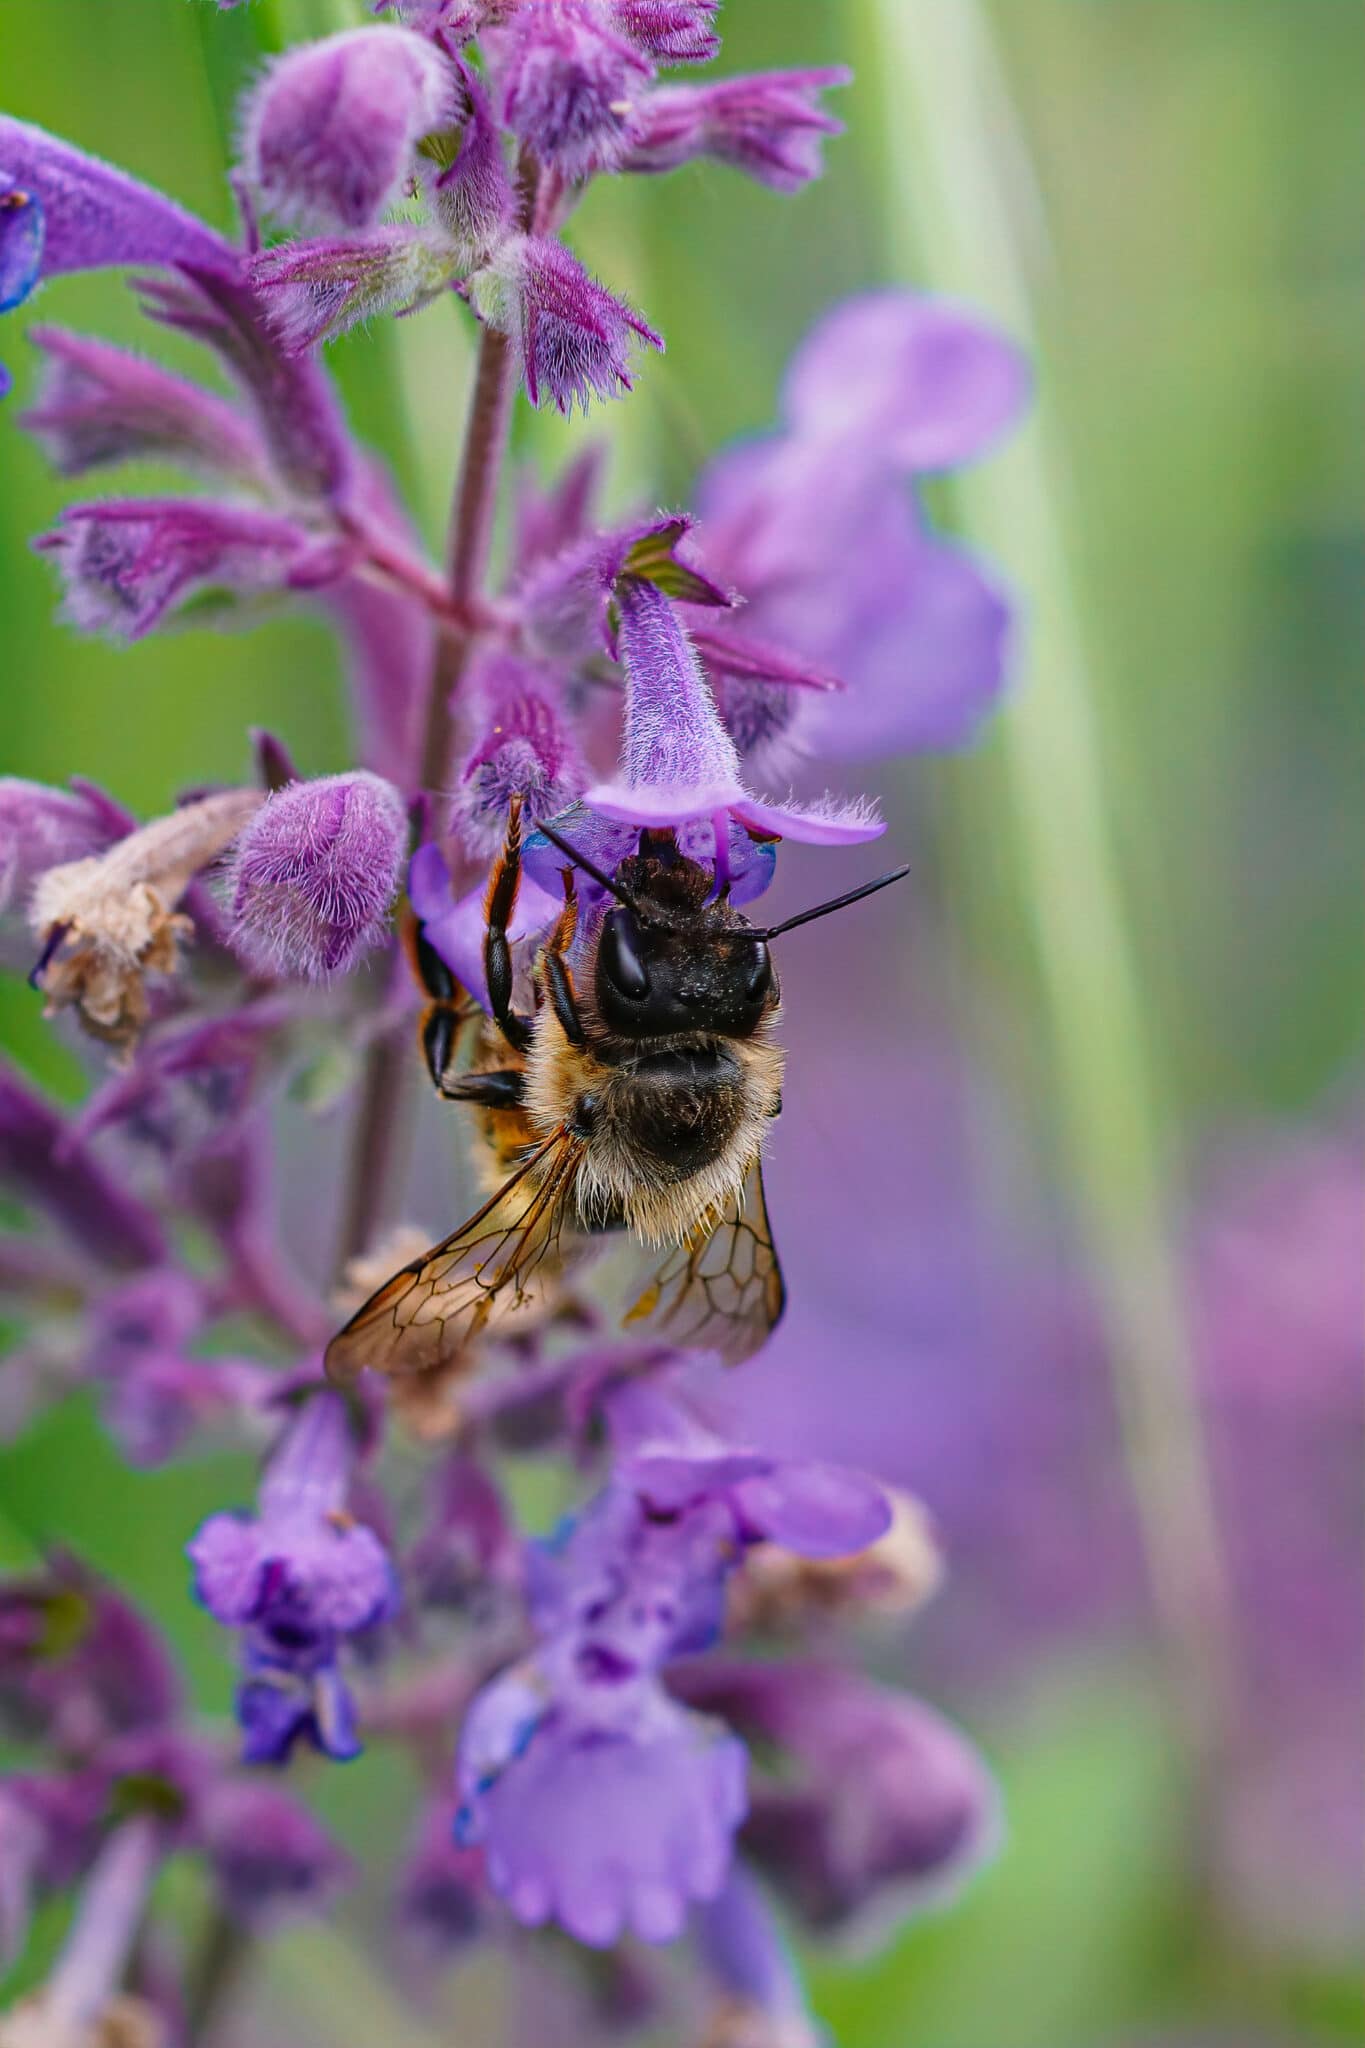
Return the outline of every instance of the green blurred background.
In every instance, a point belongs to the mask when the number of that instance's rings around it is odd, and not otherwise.
[[[1179,1316],[1167,1238],[1189,1154],[1228,1121],[1301,1114],[1357,1057],[1363,997],[1355,839],[1363,748],[1357,707],[1362,665],[1361,88],[1365,14],[1356,0],[864,0],[727,0],[722,68],[851,62],[857,71],[823,183],[786,202],[718,169],[594,190],[572,232],[592,268],[628,291],[669,338],[630,402],[595,415],[588,431],[614,444],[614,488],[677,502],[707,448],[772,419],[781,364],[819,309],[848,289],[895,280],[963,294],[995,313],[1037,356],[1040,406],[1020,442],[936,504],[1001,558],[1025,599],[1029,660],[1017,698],[972,755],[904,771],[932,822],[933,862],[986,1060],[1055,1167],[1092,1254],[1117,1355],[1157,1425],[1185,1399]],[[1265,2039],[1360,2038],[1357,1994],[1329,1973],[1263,1962],[1263,1985],[1191,1920],[1198,1907],[1177,1877],[1174,1740],[1154,1695],[1125,1693],[1125,1675],[1067,1672],[991,1743],[1005,1782],[1012,1848],[962,1905],[870,1962],[817,1966],[817,1994],[844,2048],[1024,2048],[1215,2036],[1248,2048],[1242,2014],[1264,2014]],[[82,771],[147,815],[187,786],[241,769],[248,724],[281,729],[310,773],[344,764],[346,740],[339,658],[321,626],[275,623],[248,640],[200,633],[117,651],[55,625],[50,576],[27,547],[66,497],[22,435],[0,437],[1,768],[51,781]],[[0,101],[139,173],[225,229],[234,99],[265,51],[363,18],[357,0],[262,0],[227,15],[192,0],[2,0]],[[120,1577],[162,1616],[213,1708],[229,1685],[211,1630],[185,1601],[180,1543],[203,1509],[247,1490],[246,1468],[231,1459],[133,1479],[79,1411],[50,1420],[0,1462],[0,1540],[17,1561],[33,1539],[58,1535]],[[331,356],[358,429],[387,452],[436,546],[471,366],[469,328],[440,308],[348,339]],[[486,2038],[446,2027],[428,2035],[326,1930],[287,1942],[269,1966],[299,2035],[326,2041]],[[107,276],[49,286],[41,316],[144,342],[130,294]],[[0,982],[3,1042],[43,1080],[72,1091],[79,1070],[40,1028],[27,990]],[[345,1824],[361,1840],[395,1791],[391,1764],[368,1758],[344,1785]],[[586,431],[519,411],[522,452],[555,461]],[[23,400],[33,362],[16,319],[2,336]],[[475,1974],[450,2009],[469,2015],[497,1994]]]

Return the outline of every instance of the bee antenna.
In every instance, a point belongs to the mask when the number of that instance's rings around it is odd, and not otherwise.
[[[612,896],[640,917],[642,912],[635,896],[606,874],[595,862],[566,840],[550,826],[542,821],[534,829],[547,839]]]
[[[836,898],[800,913],[771,928],[753,931],[748,935],[765,942],[812,921],[842,909],[907,877],[911,870],[908,864]]]

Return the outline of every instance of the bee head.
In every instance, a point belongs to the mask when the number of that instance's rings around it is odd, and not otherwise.
[[[706,932],[654,922],[619,904],[606,913],[599,937],[595,978],[596,1007],[608,1029],[625,1038],[644,1038],[699,1031],[741,1039],[753,1035],[774,1000],[774,974],[767,944],[744,927],[725,922]]]

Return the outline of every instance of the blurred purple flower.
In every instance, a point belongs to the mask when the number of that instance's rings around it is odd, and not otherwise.
[[[821,173],[824,138],[842,132],[842,123],[825,112],[819,103],[821,92],[851,83],[851,73],[842,67],[800,71],[781,71],[657,89],[639,99],[623,169],[634,172],[663,173],[700,158],[711,158],[740,170],[778,192],[792,193]]]
[[[202,1803],[201,1832],[203,1847],[226,1910],[237,1923],[257,1935],[270,1934],[298,1918],[324,1913],[353,1876],[350,1860],[305,1806],[275,1786],[255,1780],[223,1779],[207,1793]]]
[[[808,1923],[818,1928],[844,1927],[874,1915],[892,1925],[957,1888],[995,1849],[999,1831],[997,1794],[983,1763],[962,1735],[937,1713],[908,1696],[872,1685],[855,1672],[837,1666],[794,1663],[742,1665],[726,1662],[685,1667],[680,1681],[685,1699],[703,1710],[723,1714],[775,1764],[773,1772],[756,1774],[742,1840],[745,1850]]]
[[[557,241],[537,236],[512,236],[499,245],[487,266],[470,280],[470,296],[482,320],[510,337],[529,400],[538,407],[545,398],[562,413],[571,413],[576,403],[586,414],[591,398],[609,399],[631,389],[630,354],[636,340],[662,352],[664,341],[628,304],[590,277],[577,258]]]
[[[488,1900],[484,1879],[484,1859],[481,1850],[459,1846],[454,1838],[457,1804],[451,1797],[432,1801],[423,1811],[399,1872],[396,1903],[400,1928],[422,1961],[435,1965],[462,1954],[486,1928]]]
[[[1029,376],[1018,350],[953,304],[889,291],[847,301],[814,329],[792,360],[784,390],[785,426],[776,436],[730,450],[708,466],[698,485],[707,566],[737,584],[749,601],[742,616],[712,631],[712,643],[729,640],[742,655],[749,633],[844,682],[842,695],[786,692],[776,729],[743,735],[785,741],[789,759],[804,752],[841,758],[960,744],[972,737],[999,694],[1007,671],[1010,609],[992,576],[965,549],[929,534],[905,489],[905,479],[979,457],[1016,420],[1026,400]]]
[[[228,477],[259,488],[266,473],[266,455],[258,435],[235,407],[210,392],[114,345],[51,326],[31,329],[28,338],[46,353],[50,367],[37,403],[20,416],[19,423],[40,442],[57,473],[70,478],[95,468],[136,460],[166,460],[213,477]]]
[[[234,1417],[245,1408],[263,1403],[274,1379],[268,1368],[243,1360],[189,1356],[189,1346],[207,1320],[201,1285],[177,1268],[160,1268],[133,1279],[97,1299],[92,1312],[87,1342],[90,1379],[105,1389],[105,1419],[132,1464],[143,1467],[158,1465],[174,1454],[203,1421]]]
[[[389,909],[399,884],[407,836],[406,812],[397,790],[380,778],[363,771],[292,784],[270,796],[237,841],[230,876],[233,947],[255,972],[321,981],[351,970],[384,936]]]
[[[292,1418],[261,1482],[257,1516],[223,1513],[208,1518],[188,1547],[196,1595],[223,1626],[246,1629],[246,1676],[237,1698],[246,1761],[282,1761],[302,1735],[327,1755],[341,1760],[358,1753],[351,1704],[336,1663],[342,1641],[384,1619],[397,1603],[396,1581],[386,1550],[371,1528],[351,1518],[347,1504],[356,1453],[345,1403],[332,1393],[313,1393]]]
[[[58,528],[34,542],[39,550],[52,556],[65,586],[65,616],[84,632],[104,631],[123,641],[139,639],[158,626],[170,611],[190,605],[196,597],[233,601],[325,577],[332,558],[293,520],[242,505],[185,499],[108,500],[63,508]]]
[[[158,1263],[166,1256],[166,1239],[156,1215],[105,1169],[55,1109],[0,1064],[0,1181],[54,1221],[66,1233],[75,1249],[96,1262],[125,1270]]]
[[[140,1729],[166,1726],[180,1710],[179,1680],[161,1638],[125,1599],[75,1560],[59,1555],[38,1575],[0,1580],[0,1722],[24,1738],[40,1734],[49,1752],[69,1762],[84,1762],[115,1738]]]
[[[285,223],[320,232],[352,232],[372,225],[401,194],[412,173],[417,141],[450,117],[453,95],[450,69],[431,43],[389,28],[359,28],[295,46],[274,60],[243,103],[242,164],[270,212]]]
[[[794,1960],[760,1888],[746,1871],[736,1866],[719,1898],[703,1903],[696,1914],[698,1947],[716,1995],[706,2038],[706,2048],[819,2048],[823,2038],[808,2010]]]

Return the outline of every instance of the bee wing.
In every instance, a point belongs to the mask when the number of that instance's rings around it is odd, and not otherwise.
[[[767,1213],[760,1159],[756,1153],[741,1190],[724,1210],[710,1212],[682,1245],[670,1253],[623,1319],[627,1325],[649,1322],[678,1347],[715,1350],[730,1364],[740,1363],[761,1347],[779,1320],[785,1307],[785,1287]]]
[[[345,1384],[366,1368],[403,1376],[450,1366],[484,1329],[496,1309],[509,1313],[541,1305],[559,1271],[558,1248],[560,1233],[582,1155],[582,1142],[563,1128],[535,1150],[495,1196],[446,1239],[396,1273],[353,1316],[328,1345],[324,1363],[329,1377]]]

